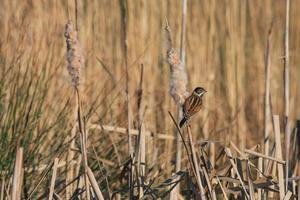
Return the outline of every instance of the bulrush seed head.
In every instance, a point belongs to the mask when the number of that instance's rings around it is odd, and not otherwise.
[[[167,48],[168,48],[167,53],[167,59],[170,66],[170,89],[169,91],[174,100],[177,104],[183,104],[188,94],[187,89],[187,76],[186,71],[179,58],[178,55],[175,50],[172,46],[172,42],[171,33],[169,26],[167,25],[165,29],[167,34],[167,43],[168,41]]]
[[[67,48],[67,59],[68,65],[67,63],[67,68],[72,80],[72,85],[77,88],[82,84],[84,80],[82,70],[83,72],[84,64],[84,59],[82,53],[82,51],[79,44],[77,36],[77,31],[76,31],[72,28],[74,27],[70,19],[66,25],[65,32],[65,33]]]

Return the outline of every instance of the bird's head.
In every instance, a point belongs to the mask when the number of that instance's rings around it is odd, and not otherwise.
[[[193,93],[198,96],[202,97],[204,93],[208,92],[203,88],[201,87],[196,87],[198,88],[195,88]]]

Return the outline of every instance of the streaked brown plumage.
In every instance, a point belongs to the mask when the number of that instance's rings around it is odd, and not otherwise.
[[[180,121],[179,126],[182,127],[185,123],[188,120],[195,114],[200,111],[202,103],[202,98],[204,94],[205,93],[207,92],[204,88],[200,87],[196,87],[193,92],[185,101],[182,108],[183,108],[183,119]]]

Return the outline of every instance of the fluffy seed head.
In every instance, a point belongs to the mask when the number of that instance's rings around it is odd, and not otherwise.
[[[168,41],[167,48],[168,46],[167,55],[167,60],[170,66],[170,94],[173,98],[176,103],[179,104],[183,104],[185,100],[188,95],[187,88],[187,75],[185,69],[180,60],[175,50],[172,46],[172,42],[171,33],[169,26],[167,25],[165,29],[167,34],[167,43]]]
[[[67,63],[67,68],[72,80],[72,85],[77,88],[83,83],[83,75],[84,59],[82,55],[82,51],[79,44],[77,36],[77,31],[76,31],[72,28],[74,27],[70,19],[66,25],[65,31],[65,35],[67,47],[67,59],[68,65]]]

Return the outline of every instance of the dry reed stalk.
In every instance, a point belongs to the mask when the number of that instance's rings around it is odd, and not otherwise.
[[[104,130],[110,132],[114,133],[127,134],[126,129],[126,128],[114,126],[106,125],[102,125],[102,126],[95,124],[93,124],[88,127],[89,130],[94,129]],[[145,136],[151,138],[155,138],[163,140],[174,140],[175,138],[174,136],[160,133],[155,133],[148,130],[145,130]],[[130,135],[134,135],[135,136],[139,135],[139,130],[135,129],[131,129],[130,131]]]
[[[248,200],[249,198],[249,194],[248,194],[244,183],[240,173],[239,172],[238,168],[236,164],[233,159],[233,157],[231,151],[228,147],[225,147],[225,151],[229,159],[234,171],[236,174],[239,180],[241,185],[242,185],[242,187],[247,198]]]
[[[274,161],[283,165],[286,163],[285,161],[279,158],[275,157],[276,158],[269,156],[267,156],[263,154],[259,153],[258,152],[247,149],[245,149],[245,153],[251,154],[259,157]]]
[[[287,191],[287,192],[283,200],[287,200],[291,199],[291,198],[293,194],[291,191]]]
[[[290,124],[289,120],[287,120],[286,124],[285,128],[286,126],[285,133],[285,158],[286,162],[285,169],[285,191],[288,191],[288,186],[289,182],[288,184],[289,172],[289,165],[290,149],[290,134],[291,136],[290,129]]]
[[[286,0],[286,12],[285,27],[285,31],[284,50],[284,101],[285,105],[284,107],[285,113],[285,117],[289,118],[289,83],[290,85],[289,78],[289,25],[290,7],[290,0]]]
[[[263,172],[263,161],[261,157],[259,157],[258,160],[258,165],[257,178],[261,178],[262,177],[262,173],[260,172]],[[258,189],[257,192],[257,200],[261,200],[262,198],[263,191],[260,189]]]
[[[200,167],[202,168],[202,171],[204,175],[204,177],[206,180],[206,181],[208,188],[210,196],[211,199],[213,200],[217,200],[215,191],[213,187],[212,186],[208,173],[205,167],[204,166]]]
[[[140,198],[144,196],[143,187],[143,180],[145,176],[146,157],[146,144],[145,129],[144,124],[142,124],[140,130],[139,148],[139,155],[138,153],[139,159],[138,158],[139,165],[138,163],[139,169],[139,179],[140,183],[139,194],[139,198]]]
[[[221,189],[225,200],[228,200],[227,194],[226,193],[221,182],[220,181],[218,176],[216,176],[217,181]]]
[[[189,140],[190,150],[194,152],[191,152],[191,156],[189,153],[188,147],[185,141],[181,131],[176,121],[170,112],[168,112],[171,118],[177,129],[178,133],[179,133],[184,146],[184,148],[186,151],[188,160],[191,166],[191,169],[194,176],[196,180],[200,192],[202,197],[204,197],[204,199],[206,199],[205,192],[204,194],[204,189],[201,182],[201,178],[199,173],[200,171],[198,164],[197,162],[197,166],[196,167],[195,160],[197,160],[197,157],[195,153],[194,145],[192,139],[191,132],[189,126],[189,124],[187,127],[189,135]],[[196,168],[198,165],[198,173],[196,169]],[[199,184],[199,180],[200,178],[200,182]]]
[[[48,200],[52,200],[53,198],[55,183],[56,178],[57,174],[58,165],[59,159],[57,158],[54,159],[53,171],[51,180],[50,189]]]
[[[251,170],[248,159],[247,161],[246,168],[247,173],[247,177],[249,190],[249,195],[251,200],[255,200],[255,194],[254,190],[253,181],[251,173]]]
[[[23,148],[21,147],[17,149],[16,158],[15,162],[13,178],[12,187],[12,192],[11,197],[12,195],[12,200],[21,200],[22,192],[22,188],[23,178],[22,173],[23,167]]]
[[[300,178],[297,182],[297,194],[299,194],[300,194]],[[300,195],[298,195],[298,198],[296,199],[300,200]]]
[[[265,87],[264,104],[265,108],[264,109],[264,154],[268,156],[269,154],[269,139],[270,125],[269,127],[270,119],[270,75],[270,68],[271,64],[270,53],[271,46],[270,48],[271,42],[270,44],[272,29],[272,24],[268,32],[267,40],[267,44],[265,52]],[[265,165],[266,167],[266,162]]]
[[[134,150],[130,133],[131,122],[130,109],[130,104],[129,85],[129,80],[128,61],[128,48],[127,29],[128,23],[127,8],[128,2],[125,0],[120,0],[121,15],[122,37],[122,43],[123,53],[125,64],[125,68],[126,82],[125,84],[126,100],[127,109],[126,107],[127,118],[127,123],[128,141],[128,150],[131,158]]]
[[[32,196],[36,190],[41,184],[46,177],[50,171],[54,163],[52,162],[50,163],[45,167],[41,177],[39,178],[38,183],[34,186],[32,190],[28,195],[27,200],[30,199],[31,199]]]
[[[96,194],[98,200],[104,200],[103,194],[102,193],[98,185],[94,175],[90,168],[87,165],[87,173],[92,186]]]
[[[188,135],[190,148],[191,152],[193,167],[196,173],[196,176],[195,176],[199,189],[201,197],[201,199],[205,200],[206,198],[205,191],[201,181],[201,178],[199,165],[196,153],[194,145],[192,138],[191,128],[189,124],[187,125],[187,129]]]
[[[286,146],[285,144],[286,149],[286,153],[285,160],[286,158],[285,179],[285,188],[287,191],[288,186],[289,166],[289,153],[290,141],[289,112],[290,107],[289,102],[290,85],[289,70],[289,32],[290,4],[290,0],[286,0],[286,12],[285,27],[284,54],[284,95],[285,123],[285,140]]]
[[[273,117],[274,125],[275,138],[276,150],[276,158],[281,160],[282,158],[281,138],[280,133],[280,126],[279,117],[278,115],[274,115]],[[284,175],[283,164],[279,163],[277,164],[278,170],[278,175],[279,187],[280,199],[283,199],[285,195],[285,186]]]
[[[125,84],[126,102],[127,123],[128,146],[128,151],[131,161],[133,158],[134,148],[130,132],[131,126],[130,102],[130,93],[129,95],[130,90],[129,86],[129,82],[128,59],[128,41],[127,37],[128,21],[128,14],[127,9],[128,4],[127,0],[119,0],[121,12],[121,21],[122,41],[123,54],[125,63],[125,70],[126,80]],[[133,187],[133,171],[134,173],[133,165],[130,165],[130,170],[128,174],[128,182],[130,190],[129,199],[133,198],[134,194]]]
[[[75,167],[72,163],[73,160],[75,155],[74,150],[76,146],[75,145],[75,141],[76,131],[77,125],[76,127],[78,104],[75,105],[74,114],[74,124],[72,129],[71,132],[70,138],[72,138],[68,151],[66,165],[67,172],[66,183],[67,184],[72,181],[75,177]],[[74,191],[75,183],[71,183],[66,189],[66,199],[70,199]]]
[[[138,195],[139,193],[139,198],[142,198],[144,196],[143,185],[143,181],[145,176],[146,156],[146,140],[145,127],[143,122],[143,118],[144,112],[142,108],[143,86],[144,67],[141,63],[140,79],[138,88],[136,94],[137,92],[137,105],[139,130],[138,145],[138,153],[136,154],[138,157],[138,165],[137,171],[139,183],[139,188]]]
[[[0,196],[0,200],[3,200],[4,199],[5,187],[5,176],[2,176],[1,180],[2,178],[1,183],[1,189]]]

